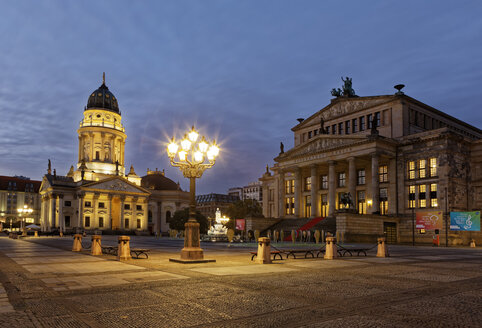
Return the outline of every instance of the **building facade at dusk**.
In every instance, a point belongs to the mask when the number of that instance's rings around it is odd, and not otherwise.
[[[117,100],[107,87],[104,80],[102,85],[89,96],[78,131],[78,161],[75,168],[72,166],[66,176],[58,175],[49,162],[47,173],[44,177],[40,188],[41,204],[41,230],[61,229],[102,230],[128,230],[166,232],[169,228],[167,221],[174,211],[188,206],[188,193],[181,190],[178,184],[164,176],[164,171],[148,171],[145,177],[138,176],[131,165],[129,172],[125,175],[125,148],[126,136]]]
[[[365,97],[352,97],[342,96],[332,99],[331,103],[292,128],[294,135],[294,147],[286,151],[281,147],[279,155],[274,159],[275,163],[260,179],[263,185],[263,213],[266,217],[285,218],[332,217],[344,216],[347,208],[358,214],[354,216],[358,220],[364,216],[372,218],[384,233],[389,225],[399,241],[403,241],[404,229],[409,229],[409,223],[402,218],[410,217],[413,211],[433,210],[464,211],[481,210],[482,203],[482,131],[404,94],[399,91],[393,95]],[[337,229],[350,223],[337,221]]]
[[[11,176],[0,176],[0,222],[2,223],[4,228],[15,227],[19,227],[22,220],[28,224],[36,223],[39,224],[40,220],[40,208],[41,204],[39,192],[41,181],[31,180],[25,177],[19,176],[9,177]],[[27,215],[19,213],[18,209],[22,209],[25,208],[32,209],[32,213]]]

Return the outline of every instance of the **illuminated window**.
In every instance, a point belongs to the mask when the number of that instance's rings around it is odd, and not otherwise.
[[[365,195],[365,191],[358,191],[357,195],[358,211],[359,214],[366,214],[366,204]]]
[[[294,179],[290,179],[285,181],[285,193],[288,194],[293,194],[294,192]]]
[[[328,198],[326,194],[322,195],[321,196],[321,203],[322,217],[327,217],[328,215]]]
[[[420,160],[419,159],[418,164],[419,178],[426,178],[426,160],[424,159]]]
[[[285,193],[288,194],[290,193],[290,180],[285,180]]]
[[[379,182],[388,182],[388,166],[386,165],[381,165],[383,166],[379,166]]]
[[[415,195],[416,189],[414,185],[410,186],[409,187],[409,208],[415,208]]]
[[[295,181],[293,178],[290,183],[290,194],[294,194],[295,192]]]
[[[305,196],[305,215],[306,217],[310,217],[311,215],[311,196]]]
[[[420,185],[418,186],[419,192],[419,207],[421,208],[425,208],[427,204],[426,201],[426,185]]]
[[[437,158],[431,158],[429,159],[430,171],[430,176],[433,177],[437,176]]]
[[[294,197],[287,197],[285,200],[285,204],[286,208],[285,212],[287,215],[294,214]]]
[[[415,179],[415,161],[409,161],[408,164],[408,178],[411,179]]]
[[[338,172],[338,187],[345,187],[346,183],[346,174],[344,172],[340,172],[339,174]]]
[[[365,178],[366,176],[365,169],[362,169],[357,171],[357,184],[360,185],[364,185],[365,183]]]
[[[320,183],[321,189],[326,189],[324,190],[328,189],[328,176],[326,175],[322,175],[320,178]]]
[[[437,190],[437,184],[430,184],[430,197],[431,207],[438,207]]]
[[[379,190],[380,204],[380,214],[383,215],[387,215],[388,211],[388,192],[387,188],[382,188]]]
[[[305,191],[311,191],[311,177],[305,177]]]

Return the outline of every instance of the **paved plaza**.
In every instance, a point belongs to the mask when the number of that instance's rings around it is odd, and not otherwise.
[[[268,265],[256,264],[250,260],[250,251],[255,249],[256,245],[202,244],[206,258],[216,259],[215,263],[185,265],[168,261],[170,257],[178,257],[183,241],[174,239],[133,236],[130,246],[152,249],[149,259],[134,259],[120,263],[113,255],[91,256],[87,250],[80,253],[72,253],[72,237],[47,237],[16,240],[0,237],[0,327],[343,327],[480,327],[482,320],[482,249],[397,246],[389,246],[390,258],[375,258],[376,249],[371,250],[367,257],[345,257],[334,260],[314,259],[293,259],[278,261]],[[116,245],[116,236],[103,236],[103,245]],[[84,238],[84,246],[90,245],[90,238]],[[293,244],[277,245],[289,249]]]

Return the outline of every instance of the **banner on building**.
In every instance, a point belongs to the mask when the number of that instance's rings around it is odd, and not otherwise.
[[[450,212],[450,229],[456,231],[480,231],[480,210],[475,212]]]
[[[235,223],[236,229],[237,230],[243,230],[244,232],[245,228],[245,219],[236,219],[236,225]]]
[[[441,230],[443,226],[443,212],[441,211],[429,211],[425,212],[417,212],[416,215],[416,229],[434,230],[438,229]]]

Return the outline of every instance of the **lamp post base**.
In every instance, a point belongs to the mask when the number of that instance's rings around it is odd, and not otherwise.
[[[184,247],[181,251],[181,259],[170,259],[171,262],[186,263],[197,263],[216,262],[213,259],[209,260],[204,258],[203,250],[200,247],[200,237],[199,224],[194,220],[189,220],[185,225],[185,232]]]

